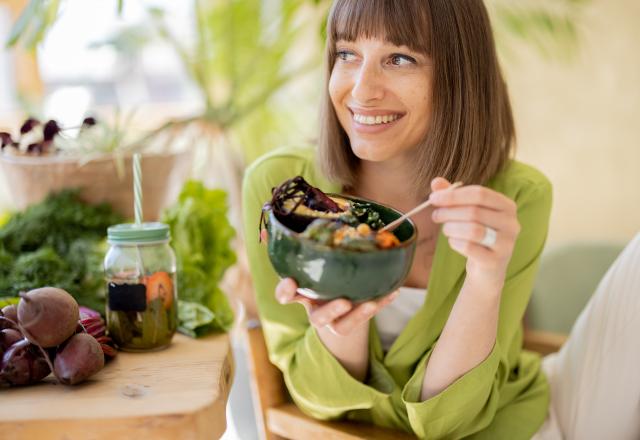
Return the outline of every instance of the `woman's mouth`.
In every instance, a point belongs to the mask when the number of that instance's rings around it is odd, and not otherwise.
[[[354,121],[360,124],[371,126],[374,125],[387,124],[395,121],[402,116],[398,114],[394,114],[376,115],[377,116],[369,115],[365,115],[353,113],[353,117]]]
[[[377,134],[385,131],[397,125],[398,121],[405,115],[400,113],[386,112],[377,111],[376,114],[371,114],[374,112],[366,112],[369,114],[359,113],[357,111],[351,110],[351,114],[353,123],[352,126],[355,131],[362,134]]]

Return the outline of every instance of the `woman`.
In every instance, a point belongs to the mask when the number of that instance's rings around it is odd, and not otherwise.
[[[487,13],[481,0],[337,0],[332,7],[327,28],[327,83],[318,156],[310,149],[280,149],[255,162],[246,172],[243,190],[247,248],[261,319],[272,362],[281,369],[292,398],[304,412],[321,419],[349,418],[410,431],[424,438],[530,438],[537,433],[545,439],[580,433],[549,410],[549,386],[538,356],[522,351],[522,321],[546,237],[551,203],[551,185],[539,171],[510,159],[514,141],[514,127],[507,92],[499,69]],[[262,204],[270,198],[271,188],[297,174],[327,192],[341,192],[370,199],[407,211],[429,197],[435,207],[414,217],[420,234],[415,259],[404,287],[379,300],[354,305],[344,298],[321,304],[297,294],[295,279],[279,280],[254,234]],[[464,188],[446,191],[452,181],[465,181]]]

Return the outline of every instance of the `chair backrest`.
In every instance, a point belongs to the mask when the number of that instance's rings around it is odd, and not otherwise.
[[[568,334],[576,319],[587,303],[601,279],[615,259],[623,249],[623,245],[608,243],[572,243],[548,249],[542,257],[539,271],[528,308],[526,320],[528,328],[551,332]]]

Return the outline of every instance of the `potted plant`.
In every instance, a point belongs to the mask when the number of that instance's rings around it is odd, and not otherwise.
[[[126,141],[127,128],[117,125],[109,125],[92,117],[87,117],[80,128],[61,128],[54,119],[44,122],[28,117],[17,131],[1,132],[0,168],[10,189],[15,208],[21,210],[44,199],[49,193],[68,188],[81,188],[81,199],[91,203],[107,202],[118,212],[127,218],[133,218],[133,199],[132,152],[145,149]],[[188,150],[178,151],[157,151],[144,153],[142,162],[144,201],[144,212],[148,220],[158,219],[162,209],[175,200],[182,183],[190,173],[192,153]]]

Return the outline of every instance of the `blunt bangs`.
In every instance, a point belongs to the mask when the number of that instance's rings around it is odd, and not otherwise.
[[[422,0],[339,0],[334,3],[328,24],[327,33],[330,43],[335,44],[338,40],[354,41],[360,38],[380,38],[397,46],[405,46],[414,51],[427,55],[431,54],[430,39],[430,18],[427,14],[428,10],[422,4]]]

